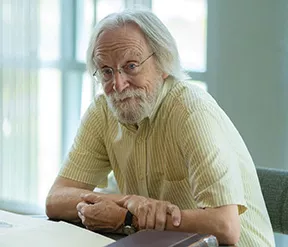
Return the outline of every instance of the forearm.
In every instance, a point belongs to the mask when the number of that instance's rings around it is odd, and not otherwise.
[[[81,194],[91,193],[91,190],[75,188],[73,187],[61,187],[51,190],[46,200],[46,213],[49,218],[56,220],[66,220],[72,222],[80,222],[77,211],[76,207],[78,203],[82,201]],[[119,200],[123,198],[123,196],[118,194],[105,194],[94,192],[93,193],[109,199],[114,201]]]
[[[238,242],[240,233],[240,223],[235,222],[231,223],[225,216],[227,215],[217,213],[212,209],[198,209],[194,210],[182,210],[181,213],[182,217],[181,218],[181,223],[179,227],[174,227],[172,223],[172,218],[169,214],[168,216],[165,230],[177,231],[199,233],[206,233],[214,235],[218,239],[219,243],[224,244],[235,244]]]

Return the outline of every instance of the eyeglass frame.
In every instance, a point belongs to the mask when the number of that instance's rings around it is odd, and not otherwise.
[[[152,53],[145,59],[141,62],[138,64],[134,66],[138,68],[141,66],[150,58],[155,54],[154,52]],[[110,67],[107,66],[106,68],[112,69],[111,70],[113,74],[111,80],[110,82],[110,80],[105,82],[106,83],[107,83],[111,82],[115,80],[115,76],[114,68]],[[126,64],[120,67],[121,68],[116,68],[115,70],[119,72],[121,75],[123,71],[123,67],[124,67],[129,63],[126,63]],[[99,70],[100,69],[96,69],[96,70],[92,75],[94,78],[98,76],[96,75]],[[128,74],[125,71],[123,72],[126,74]],[[103,80],[101,80],[102,82],[103,84]]]

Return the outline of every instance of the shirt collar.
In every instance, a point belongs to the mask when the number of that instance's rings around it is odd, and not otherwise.
[[[174,81],[172,77],[170,75],[169,77],[165,79],[161,90],[158,96],[155,104],[152,111],[149,116],[150,123],[152,123],[155,118],[160,107],[164,99],[171,89],[173,85]]]

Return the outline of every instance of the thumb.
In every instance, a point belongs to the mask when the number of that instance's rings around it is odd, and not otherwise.
[[[80,195],[82,200],[88,203],[93,204],[99,202],[101,199],[101,197],[96,194],[92,193],[87,193],[89,194],[82,194]]]
[[[128,196],[128,195],[123,197],[119,200],[115,201],[118,206],[126,208],[127,206],[127,201],[129,200],[130,196]]]
[[[178,206],[171,204],[169,204],[167,208],[167,213],[169,213],[172,217],[172,221],[174,226],[177,227],[181,224],[181,211]]]

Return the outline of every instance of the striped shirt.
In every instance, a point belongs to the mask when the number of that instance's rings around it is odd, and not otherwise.
[[[231,204],[238,205],[241,222],[241,234],[238,247],[258,246],[267,247],[275,246],[272,228],[263,197],[253,161],[240,135],[228,117],[209,94],[195,85],[183,82],[176,82],[171,78],[167,78],[152,113],[138,125],[127,125],[119,123],[108,107],[104,96],[97,96],[84,115],[73,145],[67,157],[59,175],[71,179],[99,187],[107,185],[107,175],[113,170],[121,194],[135,194],[156,199],[169,201],[174,204],[178,205],[180,209],[190,209],[221,206]]]

